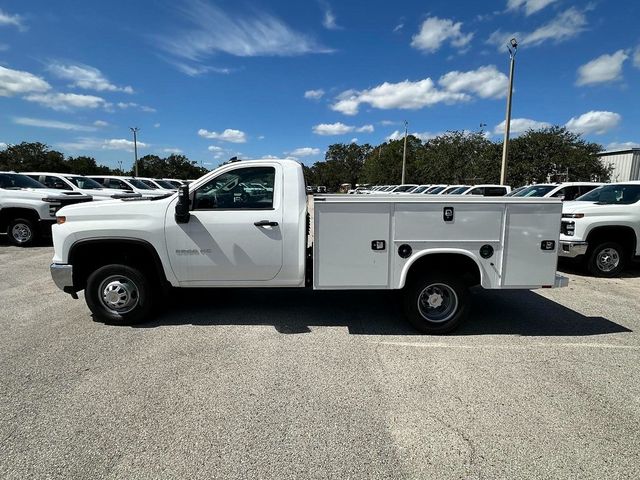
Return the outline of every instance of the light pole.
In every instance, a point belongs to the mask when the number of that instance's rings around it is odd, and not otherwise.
[[[139,176],[138,175],[138,164],[137,143],[137,133],[140,129],[137,127],[130,127],[130,129],[133,133],[134,143],[134,169],[135,177]]]
[[[405,126],[404,143],[403,156],[402,171],[401,184],[405,184],[405,178],[406,160],[407,138],[408,127],[408,123],[405,119]]]
[[[510,64],[509,87],[507,101],[506,115],[503,148],[501,173],[500,182],[501,186],[506,184],[506,179],[508,156],[509,141],[511,116],[512,96],[515,61],[515,57],[518,45],[516,38],[512,38],[508,46],[508,50],[510,55]]]

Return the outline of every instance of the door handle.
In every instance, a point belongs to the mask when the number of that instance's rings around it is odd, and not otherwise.
[[[264,227],[266,226],[275,227],[279,225],[278,222],[265,220],[261,220],[261,221],[254,222],[254,225],[258,227]]]

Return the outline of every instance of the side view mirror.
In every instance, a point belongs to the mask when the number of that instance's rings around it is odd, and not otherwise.
[[[175,217],[176,223],[188,223],[190,216],[190,202],[189,189],[188,185],[184,185],[179,188],[178,193],[178,201],[175,207]]]

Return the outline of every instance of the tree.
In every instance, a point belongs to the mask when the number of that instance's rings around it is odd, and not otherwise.
[[[69,167],[65,162],[64,155],[58,151],[52,150],[45,144],[37,142],[31,143],[27,142],[23,142],[17,145],[10,145],[4,150],[0,152],[0,170],[31,171],[39,171],[69,173]]]

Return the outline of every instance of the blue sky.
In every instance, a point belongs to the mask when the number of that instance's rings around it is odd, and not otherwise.
[[[328,145],[339,142],[379,143],[397,134],[408,120],[409,130],[425,138],[450,130],[478,130],[481,126],[494,140],[502,137],[509,57],[504,44],[514,35],[520,40],[516,68],[512,129],[515,135],[530,126],[562,124],[609,148],[640,143],[640,28],[640,3],[634,0],[604,1],[535,0],[362,2],[326,0],[252,2],[203,0],[78,2],[27,0],[1,0],[0,5],[0,145],[39,140],[69,155],[92,155],[102,164],[128,166],[133,159],[130,126],[139,126],[140,154],[182,152],[210,169],[234,155],[247,158],[292,156],[308,164],[323,158]]]

